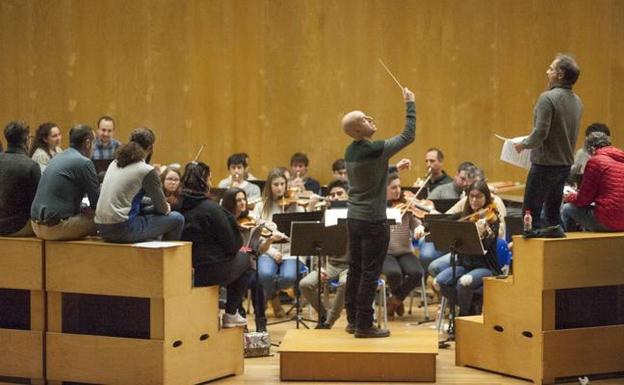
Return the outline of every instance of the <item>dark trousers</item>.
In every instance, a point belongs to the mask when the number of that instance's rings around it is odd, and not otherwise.
[[[423,273],[423,268],[418,258],[411,253],[399,255],[400,256],[387,255],[384,262],[382,271],[386,277],[393,296],[403,301],[419,283]]]
[[[531,210],[531,214],[534,228],[542,228],[548,226],[560,225],[560,209],[562,202],[564,184],[570,173],[570,166],[546,166],[533,164],[527,177],[523,206],[523,215],[525,210]],[[541,220],[542,209],[544,210],[545,218],[545,222]]]
[[[386,220],[380,221],[366,221],[354,219],[348,219],[349,246],[351,255],[351,259],[346,283],[345,304],[348,322],[359,329],[365,329],[371,327],[373,322],[373,310],[372,306],[378,281],[386,254],[390,237],[388,224]]]
[[[225,309],[227,314],[235,314],[241,305],[244,295],[248,287],[250,277],[253,273],[251,266],[251,261],[248,254],[239,252],[234,257],[227,261],[216,263],[199,263],[194,266],[195,270],[195,286],[203,286],[218,285],[226,287],[227,293],[226,307]]]

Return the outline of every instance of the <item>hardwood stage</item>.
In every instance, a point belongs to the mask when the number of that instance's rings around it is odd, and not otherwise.
[[[420,382],[417,384],[462,385],[530,385],[532,382],[472,368],[455,366],[455,346],[452,342],[450,347],[446,349],[439,349],[436,362],[436,375],[437,381],[434,383]],[[245,359],[245,375],[226,378],[209,383],[218,385],[227,384],[237,385],[246,384],[319,384],[328,385],[347,384],[347,382],[313,381],[280,381],[280,355],[276,346],[271,349],[272,356],[266,357]],[[434,323],[416,325],[414,324],[423,319],[423,309],[415,307],[412,315],[406,315],[389,321],[389,328],[395,335],[406,331],[421,330],[432,330]],[[291,322],[268,327],[273,342],[281,342],[287,330],[295,329],[295,323]],[[624,385],[624,377],[619,378],[599,379],[592,379],[589,385]],[[346,325],[345,312],[333,328],[337,330],[343,330]],[[389,382],[348,382],[348,384],[385,384]],[[572,378],[559,384],[579,384],[578,380]],[[430,305],[429,311],[433,318],[438,305]],[[253,325],[253,315],[249,315],[250,325]],[[267,308],[267,316],[272,316],[271,311]],[[410,300],[405,300],[406,308]],[[303,315],[308,315],[306,310]]]

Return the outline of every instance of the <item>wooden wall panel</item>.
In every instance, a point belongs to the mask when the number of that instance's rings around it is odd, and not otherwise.
[[[67,146],[67,129],[76,122],[94,123],[101,114],[112,114],[118,121],[117,136],[124,140],[132,128],[145,124],[157,131],[156,162],[185,162],[191,159],[201,144],[207,145],[201,159],[211,165],[215,181],[225,176],[225,160],[231,152],[246,151],[251,155],[253,172],[262,178],[275,165],[286,165],[293,151],[307,152],[311,159],[311,173],[327,183],[332,160],[341,156],[348,141],[338,125],[343,112],[360,108],[376,118],[381,138],[399,131],[403,124],[403,107],[400,92],[376,60],[382,57],[401,81],[416,92],[418,115],[416,143],[400,154],[413,159],[418,167],[405,176],[409,181],[424,173],[423,151],[433,145],[443,149],[450,174],[460,161],[471,160],[483,166],[492,180],[525,180],[526,171],[499,162],[500,143],[492,134],[519,135],[530,132],[534,102],[547,85],[545,71],[556,52],[574,52],[583,71],[576,89],[585,104],[582,128],[595,121],[604,121],[613,129],[615,145],[624,146],[621,128],[624,122],[622,87],[624,83],[624,3],[616,0],[569,0],[565,2],[496,0],[441,1],[327,0],[234,0],[228,1],[122,0],[0,0],[0,124],[13,119],[25,119],[32,127],[51,119],[62,126]]]

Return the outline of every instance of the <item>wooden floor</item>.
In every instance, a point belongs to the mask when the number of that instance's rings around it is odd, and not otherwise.
[[[444,385],[448,384],[477,385],[524,385],[533,384],[531,382],[476,369],[455,366],[455,359],[454,342],[448,349],[440,349],[437,358],[437,384]],[[317,383],[325,385],[340,384],[344,385],[346,382],[307,382],[303,381],[289,382],[280,382],[279,353],[275,346],[270,357],[252,358],[245,360],[245,374],[241,376],[230,377],[215,381],[209,384],[277,384],[281,383],[288,384],[310,384]],[[418,309],[414,305],[414,312],[411,316],[407,315],[389,321],[389,328],[393,333],[417,328],[428,328],[433,327],[434,323],[415,325],[418,321],[423,319],[422,309]],[[269,331],[272,341],[277,343],[281,341],[287,330],[296,328],[294,321],[282,324],[269,326]],[[589,385],[624,385],[624,377],[606,379],[592,379]],[[345,329],[346,323],[344,313],[333,328]],[[560,384],[579,384],[578,380],[570,379]],[[430,305],[430,312],[433,318],[438,305]],[[378,382],[351,382],[351,384],[381,384]],[[250,325],[253,325],[253,315],[249,315]],[[267,315],[271,317],[271,311],[267,309]],[[303,315],[308,316],[307,309]],[[418,383],[422,384],[433,384],[431,383]]]

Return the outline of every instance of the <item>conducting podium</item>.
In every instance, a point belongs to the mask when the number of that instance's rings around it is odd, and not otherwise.
[[[456,364],[484,369],[531,380],[537,384],[552,384],[556,378],[624,372],[624,266],[624,233],[586,233],[568,233],[568,238],[548,239],[524,239],[519,236],[514,236],[514,260],[513,275],[500,279],[490,277],[484,280],[484,296],[483,315],[456,318]]]

